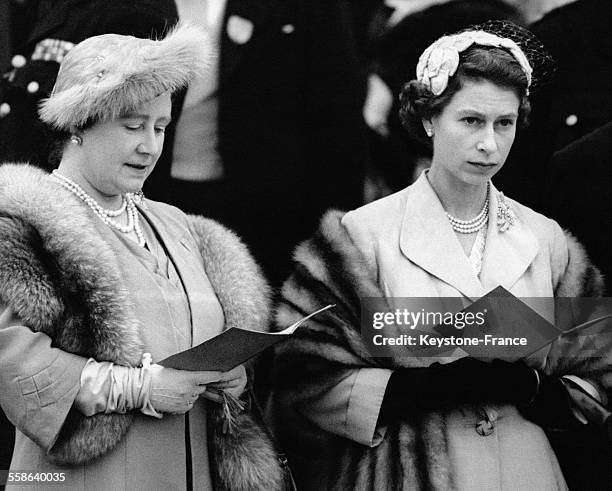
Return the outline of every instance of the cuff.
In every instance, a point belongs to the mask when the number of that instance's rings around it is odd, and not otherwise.
[[[87,362],[81,373],[80,382],[80,389],[75,400],[75,408],[85,415],[89,417],[95,414],[106,411],[112,382],[112,368],[113,364],[110,362],[98,362],[91,358]]]
[[[149,361],[143,368],[128,367],[114,364],[110,362],[98,362],[90,358],[82,371],[80,381],[80,389],[75,400],[75,407],[83,414],[88,417],[98,413],[119,413],[123,414],[130,410],[139,409],[146,415],[161,418],[161,414],[154,409],[149,400],[151,387],[151,376],[148,371],[150,366],[150,354]]]
[[[50,449],[55,442],[78,393],[80,373],[86,362],[85,358],[59,350],[55,350],[57,355],[53,361],[47,366],[30,376],[23,377],[18,380],[19,396],[25,407],[25,416],[19,429],[31,439],[45,449]]]
[[[50,337],[40,332],[34,332],[25,326],[19,325],[8,309],[0,313],[0,357],[2,367],[0,371],[0,403],[10,421],[23,433],[43,448],[48,449],[52,447],[71,408],[80,386],[80,375],[87,359],[53,347]]]
[[[377,446],[382,440],[386,431],[386,426],[377,425],[378,419],[387,384],[392,373],[391,370],[375,368],[363,368],[358,371],[349,397],[346,422],[346,430],[351,439],[359,443],[372,447]]]

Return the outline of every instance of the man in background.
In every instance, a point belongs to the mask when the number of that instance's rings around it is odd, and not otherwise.
[[[207,75],[196,80],[176,103],[173,119],[176,123],[167,133],[164,151],[145,189],[147,196],[173,204],[190,213],[200,214],[220,220],[241,235],[274,285],[279,285],[291,271],[290,256],[294,246],[314,232],[320,215],[331,206],[348,209],[361,205],[364,167],[367,156],[361,109],[365,92],[365,78],[360,67],[347,4],[344,0],[227,0],[221,1],[177,0],[179,19],[202,25],[209,33],[218,53]]]

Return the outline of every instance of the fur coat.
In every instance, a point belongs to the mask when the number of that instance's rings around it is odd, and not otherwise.
[[[0,301],[10,306],[21,321],[33,331],[45,333],[53,339],[54,346],[78,355],[138,367],[143,350],[139,323],[133,314],[128,292],[124,288],[118,262],[112,250],[95,231],[88,208],[77,200],[57,199],[66,191],[50,181],[46,173],[27,165],[4,164],[0,169]],[[244,246],[234,234],[215,222],[201,217],[188,217],[190,230],[197,243],[206,272],[223,309],[226,328],[248,325],[255,329],[267,330],[270,312],[268,287],[259,269]],[[232,435],[223,434],[219,420],[221,406],[209,403],[209,443],[212,472],[220,489],[277,489],[280,477],[280,469],[272,444],[261,427],[245,412],[238,417],[239,429]],[[48,459],[57,464],[74,465],[87,464],[112,450],[129,430],[134,414],[98,414],[87,418],[72,408],[56,442],[48,453]]]
[[[297,264],[294,273],[284,285],[276,319],[279,326],[286,326],[308,313],[328,304],[336,304],[335,308],[325,312],[303,325],[292,338],[277,348],[275,359],[276,386],[273,398],[278,432],[295,468],[297,479],[317,473],[325,476],[316,484],[327,489],[453,489],[453,482],[444,431],[445,415],[442,411],[413,415],[401,422],[393,422],[388,426],[385,436],[377,446],[364,445],[325,431],[301,417],[289,418],[292,406],[296,414],[300,413],[299,403],[315,401],[323,387],[333,387],[348,371],[360,368],[379,368],[390,369],[424,363],[420,358],[373,358],[361,337],[360,297],[385,297],[377,278],[377,269],[372,259],[363,255],[341,223],[343,213],[331,210],[322,220],[319,231],[296,249],[294,257]],[[546,368],[549,373],[571,373],[596,379],[610,372],[610,346],[587,345],[573,339],[571,343],[558,343],[555,349],[564,354]],[[602,275],[589,263],[583,248],[569,236],[569,260],[565,272],[555,287],[555,296],[598,296],[602,289]],[[319,455],[324,455],[315,471],[310,462]]]

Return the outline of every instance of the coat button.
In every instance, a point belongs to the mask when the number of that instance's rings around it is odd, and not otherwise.
[[[33,81],[29,83],[26,88],[27,92],[32,94],[36,93],[39,89],[39,85],[38,82],[34,81]]]
[[[23,67],[26,63],[26,58],[22,55],[16,55],[12,58],[11,63],[14,68],[19,68]]]
[[[476,432],[481,436],[485,437],[490,435],[493,433],[495,426],[494,422],[487,420],[482,420],[477,423],[476,428]]]
[[[7,116],[11,111],[11,107],[8,103],[4,102],[5,103],[0,104],[0,118]]]
[[[497,411],[491,408],[483,407],[480,411],[483,418],[475,424],[475,429],[477,433],[481,436],[485,437],[491,435],[494,431],[497,419],[498,419],[499,415]]]
[[[281,29],[283,33],[288,34],[290,34],[294,32],[295,30],[295,26],[291,24],[284,24]]]
[[[571,115],[568,115],[565,121],[566,125],[571,127],[576,125],[578,121],[578,119],[577,115],[573,114],[569,114]]]

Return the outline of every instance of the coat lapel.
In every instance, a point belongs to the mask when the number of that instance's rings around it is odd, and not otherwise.
[[[228,0],[225,12],[221,36],[220,77],[220,85],[223,86],[223,84],[234,72],[253,41],[264,22],[267,11],[264,2],[248,0]],[[236,36],[229,36],[228,29],[236,29],[248,31],[250,26],[252,31],[245,42],[236,42]]]
[[[192,344],[195,345],[216,335],[219,331],[210,329],[205,320],[209,318],[205,303],[197,301],[197,297],[203,289],[199,281],[201,277],[198,273],[197,265],[190,261],[193,255],[185,253],[185,249],[190,250],[190,243],[181,239],[181,230],[169,230],[168,225],[163,223],[155,214],[139,208],[142,213],[146,214],[147,218],[164,245],[183,283],[191,311],[192,331]]]
[[[496,215],[499,204],[499,191],[491,184],[490,195],[491,210],[487,234],[487,239],[480,278],[484,288],[488,291],[500,285],[509,290],[526,271],[536,257],[539,250],[539,244],[534,234],[527,224],[518,217],[514,224],[504,232],[500,232],[497,226]],[[505,202],[513,206],[507,198]]]
[[[411,187],[407,197],[400,235],[400,248],[402,252],[409,260],[446,283],[452,286],[468,298],[475,300],[485,293],[482,285],[476,276],[461,246],[452,229],[439,200],[423,173]]]

